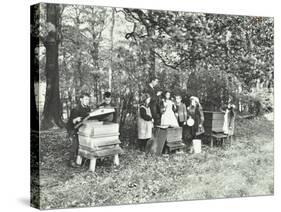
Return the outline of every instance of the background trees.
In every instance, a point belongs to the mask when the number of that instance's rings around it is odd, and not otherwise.
[[[134,9],[118,9],[89,6],[63,5],[57,12],[57,22],[53,24],[57,30],[50,31],[48,15],[42,15],[41,21],[42,31],[46,30],[48,38],[56,38],[57,49],[58,67],[54,69],[50,69],[50,62],[44,67],[49,50],[47,51],[48,46],[41,45],[39,58],[41,67],[40,71],[48,73],[52,70],[60,70],[55,72],[55,79],[48,82],[48,76],[43,77],[40,81],[46,81],[47,85],[52,84],[60,89],[55,101],[56,108],[63,108],[62,112],[57,109],[55,117],[67,118],[70,109],[76,102],[76,96],[84,89],[92,94],[92,101],[94,105],[101,101],[102,93],[107,90],[113,90],[114,99],[121,111],[121,125],[135,116],[139,96],[150,76],[157,75],[160,80],[160,89],[174,92],[181,92],[187,100],[190,95],[195,95],[200,98],[205,109],[217,110],[230,94],[236,99],[241,111],[254,113],[258,110],[251,110],[251,105],[261,102],[261,106],[268,109],[273,107],[270,97],[273,90],[273,18],[266,17],[236,16],[168,11],[157,11]],[[48,4],[42,7],[43,14],[48,14]],[[45,106],[52,102],[46,93]],[[46,106],[45,118],[51,109]]]

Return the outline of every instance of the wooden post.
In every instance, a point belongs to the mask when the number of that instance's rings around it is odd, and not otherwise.
[[[221,145],[224,149],[225,145],[226,140],[225,142],[226,138],[221,138],[221,142],[223,143]]]
[[[213,147],[213,138],[211,134],[211,144],[210,145],[212,149]]]
[[[77,155],[76,162],[79,166],[80,165],[82,164],[82,157],[79,155]]]
[[[92,158],[90,161],[89,171],[94,172],[95,172],[96,162],[96,158]]]
[[[117,154],[115,155],[114,156],[114,164],[117,166],[119,166],[119,155]]]
[[[230,145],[231,147],[232,144],[232,136],[230,136],[228,137]]]

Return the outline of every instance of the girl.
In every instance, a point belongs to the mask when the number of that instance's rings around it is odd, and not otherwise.
[[[179,125],[176,117],[174,112],[176,107],[173,101],[171,100],[170,99],[171,95],[169,91],[166,91],[164,96],[163,103],[164,109],[164,113],[162,114],[161,121],[161,125],[169,126],[174,127],[179,127]]]
[[[151,111],[149,105],[151,98],[149,94],[143,94],[143,96],[141,98],[141,103],[139,111],[138,120],[138,136],[139,144],[141,151],[145,151],[145,149],[147,142],[152,136],[153,120],[151,115]]]
[[[191,146],[191,144],[192,140],[204,133],[203,123],[204,121],[204,117],[203,110],[198,98],[193,96],[191,97],[190,98],[190,104],[187,108],[187,112],[188,116],[187,124],[188,126],[186,130],[187,131],[186,133],[188,145]]]
[[[235,135],[234,134],[234,127],[235,113],[235,109],[236,107],[234,103],[233,105],[233,101],[232,97],[229,97],[227,105],[222,106],[221,110],[224,112],[225,112],[224,119],[223,132],[229,136]]]

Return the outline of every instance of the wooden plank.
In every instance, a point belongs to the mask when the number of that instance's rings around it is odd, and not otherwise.
[[[114,156],[114,164],[117,166],[119,166],[119,155],[117,154],[115,155]]]
[[[217,139],[225,138],[229,137],[225,134],[220,133],[216,134],[212,134],[212,138],[213,137]]]
[[[184,146],[181,146],[177,147],[169,148],[169,151],[179,150],[184,148]]]
[[[123,152],[123,151],[119,146],[118,148],[106,149],[98,151],[95,152],[95,153],[97,157],[112,156],[118,154],[122,154]]]
[[[166,145],[169,147],[182,147],[183,146],[184,148],[185,144],[181,142],[174,142],[172,143],[167,143]]]
[[[91,152],[96,151],[98,151],[102,149],[110,149],[116,147],[114,146],[119,146],[119,144],[115,144],[113,145],[101,146],[93,148],[92,148],[88,146],[79,145],[79,149]]]
[[[90,159],[89,171],[94,172],[95,172],[96,164],[96,158],[95,157]]]
[[[168,143],[166,144],[170,152],[171,151],[176,150],[183,149],[186,145],[181,142],[175,142],[173,143]]]
[[[111,133],[101,134],[93,136],[88,134],[86,134],[82,132],[78,132],[78,136],[79,135],[87,137],[96,138],[100,138],[114,136],[118,136],[121,134],[119,132]]]

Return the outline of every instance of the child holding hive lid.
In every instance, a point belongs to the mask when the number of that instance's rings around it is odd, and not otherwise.
[[[79,157],[78,156],[78,152],[79,144],[77,132],[79,130],[75,128],[75,125],[82,121],[85,117],[87,117],[90,112],[89,101],[90,103],[90,95],[87,93],[82,93],[79,99],[79,103],[77,107],[71,110],[70,116],[68,121],[67,124],[67,129],[68,133],[71,143],[71,153],[69,165],[74,168],[76,168],[80,166],[81,165],[77,163]]]
[[[115,113],[107,114],[104,115],[100,117],[99,118],[100,121],[109,122],[115,122],[116,124],[117,120],[117,110],[114,104],[112,103],[111,92],[107,91],[108,92],[105,92],[103,96],[104,98],[103,102],[100,104],[98,108],[113,108],[115,109]]]
[[[146,93],[141,96],[141,101],[138,118],[138,137],[139,145],[142,152],[143,150],[144,152],[147,141],[152,137],[153,119],[151,113],[151,111],[149,105],[151,99],[150,95]]]

